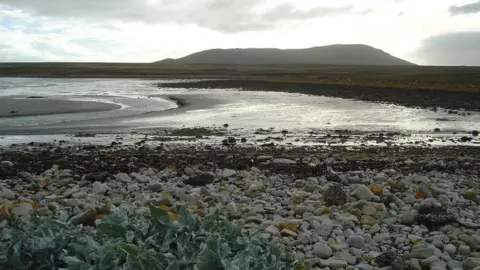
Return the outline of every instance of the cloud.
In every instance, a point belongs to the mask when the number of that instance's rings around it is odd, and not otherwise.
[[[434,65],[457,65],[480,66],[480,56],[479,52],[480,36],[480,32],[457,32],[455,33],[448,33],[430,37],[422,41],[419,49],[414,53],[416,57],[426,63]]]
[[[458,6],[451,6],[449,9],[449,10],[452,15],[465,14],[469,14],[476,13],[480,12],[480,1],[478,1],[476,2],[464,5]]]
[[[25,11],[35,15],[63,18],[70,18],[100,21],[113,20],[127,22],[138,22],[150,24],[173,23],[184,25],[192,24],[206,28],[231,33],[246,31],[268,29],[275,26],[279,22],[304,20],[335,15],[342,13],[354,13],[352,6],[314,6],[309,9],[297,9],[295,5],[285,1],[263,0],[186,0],[182,1],[170,0],[71,0],[0,0],[0,4]]]

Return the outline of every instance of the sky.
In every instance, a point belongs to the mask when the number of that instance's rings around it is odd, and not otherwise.
[[[85,62],[151,62],[167,58],[178,58],[202,50],[216,48],[303,48],[333,44],[366,44],[383,50],[393,55],[418,64],[427,65],[480,65],[480,0],[339,0],[0,0],[0,62],[62,61]]]

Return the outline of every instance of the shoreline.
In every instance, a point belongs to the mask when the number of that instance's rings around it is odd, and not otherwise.
[[[238,89],[244,91],[259,91],[282,92],[324,96],[373,102],[387,103],[410,107],[417,107],[431,109],[442,108],[452,110],[463,110],[480,111],[480,93],[470,92],[452,91],[423,89],[393,88],[331,84],[321,84],[297,82],[276,82],[272,81],[228,79],[229,80],[206,80],[194,82],[172,83],[158,83],[157,87],[182,88],[193,89],[197,88],[210,89],[226,89],[224,88]]]

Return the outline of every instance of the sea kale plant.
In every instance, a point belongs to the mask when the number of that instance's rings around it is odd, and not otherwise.
[[[150,216],[134,217],[119,212],[103,217],[95,230],[86,230],[80,226],[74,226],[61,216],[43,217],[32,216],[29,222],[13,221],[9,224],[12,229],[12,239],[0,249],[0,269],[76,269],[80,270],[123,269],[156,269],[179,270],[184,269],[207,270],[267,269],[278,270],[296,268],[287,252],[270,245],[253,234],[245,233],[228,221],[217,216],[199,217],[190,213],[183,207],[178,210],[178,218],[173,221],[170,214],[159,208],[150,205]]]

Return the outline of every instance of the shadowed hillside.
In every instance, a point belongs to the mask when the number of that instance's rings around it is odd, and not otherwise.
[[[328,46],[316,47],[304,49],[285,49],[261,48],[239,49],[215,49],[202,51],[177,59],[165,59],[156,63],[168,65],[175,64],[217,64],[240,65],[292,65],[307,64],[340,65],[414,65],[414,64],[393,56],[381,50],[365,45],[330,45]]]

